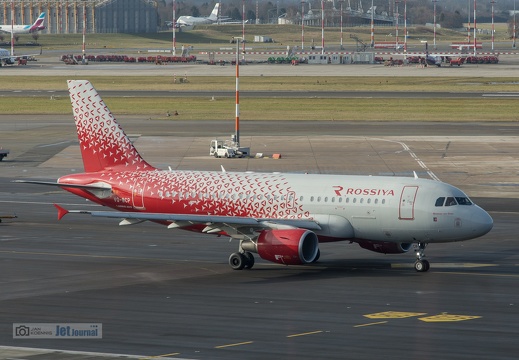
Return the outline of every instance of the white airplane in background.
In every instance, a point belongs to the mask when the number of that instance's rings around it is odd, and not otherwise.
[[[204,24],[211,24],[217,22],[219,13],[220,3],[216,3],[214,8],[211,13],[208,17],[181,16],[177,19],[177,24],[180,26],[186,26]]]
[[[21,59],[22,59],[26,60],[35,56],[42,55],[42,51],[40,47],[40,53],[36,54],[17,55],[13,56],[11,54],[7,49],[0,48],[0,67],[7,65],[13,65]]]
[[[42,12],[37,19],[32,25],[16,25],[12,26],[11,24],[8,25],[4,24],[0,25],[0,31],[8,33],[19,34],[34,33],[45,29],[44,23],[45,17],[45,12]]]
[[[415,270],[421,272],[429,270],[429,262],[424,259],[424,251],[427,244],[462,241],[480,237],[492,229],[493,221],[487,212],[473,203],[463,191],[443,182],[413,177],[364,176],[308,174],[158,170],[143,159],[91,84],[85,80],[68,80],[68,86],[85,172],[63,176],[55,182],[16,180],[22,182],[58,186],[74,194],[118,211],[67,210],[56,204],[59,220],[68,213],[89,214],[93,216],[123,219],[118,225],[130,225],[149,220],[164,225],[169,229],[179,229],[228,237],[239,241],[238,251],[230,255],[229,264],[234,270],[249,269],[254,265],[253,251],[265,260],[286,265],[302,265],[316,262],[320,255],[319,243],[341,241],[355,242],[365,249],[386,254],[407,252],[416,244]]]
[[[211,13],[208,17],[181,16],[177,20],[176,25],[177,27],[197,25],[204,24],[211,24],[215,23],[222,24],[241,24],[241,21],[232,21],[231,18],[225,17],[221,17],[219,13],[221,10],[220,3],[216,3],[214,8]],[[172,24],[168,26],[172,26]]]

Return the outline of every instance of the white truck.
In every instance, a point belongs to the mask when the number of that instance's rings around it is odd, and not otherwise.
[[[216,139],[211,141],[209,156],[213,156],[216,158],[232,158],[236,157],[236,153],[232,147],[226,146],[222,140],[216,140]]]

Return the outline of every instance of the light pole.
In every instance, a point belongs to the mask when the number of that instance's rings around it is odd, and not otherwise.
[[[492,52],[494,52],[494,8],[495,0],[493,0],[491,1],[492,23],[491,29],[492,33]]]
[[[172,47],[172,55],[175,56],[176,56],[176,1],[174,0],[172,5],[173,9],[172,17],[173,15],[173,20],[172,22],[173,26],[172,37],[173,35],[172,42],[173,40]]]
[[[473,55],[476,56],[476,54],[477,48],[476,50],[477,44],[477,35],[476,30],[477,32],[476,19],[476,8],[477,0],[474,0],[474,50]]]
[[[340,40],[340,47],[342,51],[344,49],[343,44],[343,4],[344,0],[340,0],[340,35],[341,33]]]
[[[301,50],[304,50],[304,6],[305,0],[301,1],[301,38]]]
[[[14,50],[14,2],[15,1],[11,0],[11,56],[13,56],[15,55]]]
[[[468,17],[467,34],[467,45],[470,44],[470,0],[468,0],[468,4],[467,11]]]
[[[371,48],[375,47],[374,46],[374,7],[373,0],[371,0],[371,36],[370,41],[371,39]]]
[[[83,43],[82,48],[82,64],[85,65],[86,63],[86,22],[87,24],[86,17],[86,0],[83,0],[83,30],[82,39]]]
[[[514,0],[514,5],[513,22],[513,39],[512,48],[515,49],[516,47],[516,1]]]
[[[396,39],[395,50],[398,50],[398,35],[399,37],[398,31],[399,15],[398,11],[398,7],[399,1],[397,0],[395,2],[395,11],[396,27]]]
[[[434,7],[433,5],[434,11],[434,22],[433,27],[434,25],[433,32],[433,47],[435,51],[436,49],[436,26],[437,28],[436,21],[436,6],[437,0],[433,0]]]
[[[408,38],[407,29],[407,0],[404,0],[404,53],[407,53],[407,36]]]
[[[243,39],[239,37],[235,37],[236,43],[236,93],[235,97],[236,101],[235,108],[235,140],[234,140],[236,147],[239,147],[240,140],[239,139],[239,113],[240,115],[239,108],[239,46],[240,40],[244,40]]]
[[[321,54],[324,54],[324,0],[321,0],[321,38],[322,36],[321,43]]]
[[[242,46],[243,48],[242,59],[245,63],[245,19],[246,16],[245,11],[245,0],[242,0]]]

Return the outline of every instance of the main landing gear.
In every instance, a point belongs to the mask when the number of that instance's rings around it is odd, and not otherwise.
[[[242,252],[232,253],[229,258],[229,264],[233,270],[251,269],[254,265],[255,261],[254,257],[252,253],[247,251]]]
[[[424,251],[427,244],[425,243],[420,242],[419,244],[418,242],[418,247],[416,250],[416,255],[417,259],[414,264],[414,267],[417,272],[426,272],[429,270],[430,266],[429,262],[423,258],[425,257],[424,252]]]

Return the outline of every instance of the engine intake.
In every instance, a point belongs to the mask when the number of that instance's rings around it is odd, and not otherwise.
[[[314,262],[317,258],[319,251],[317,235],[310,230],[302,229],[291,229],[287,230],[266,230],[261,233],[257,241],[256,246],[251,250],[252,243],[246,243],[242,244],[243,249],[257,252],[260,257],[266,260],[277,263],[288,265],[300,265]]]

